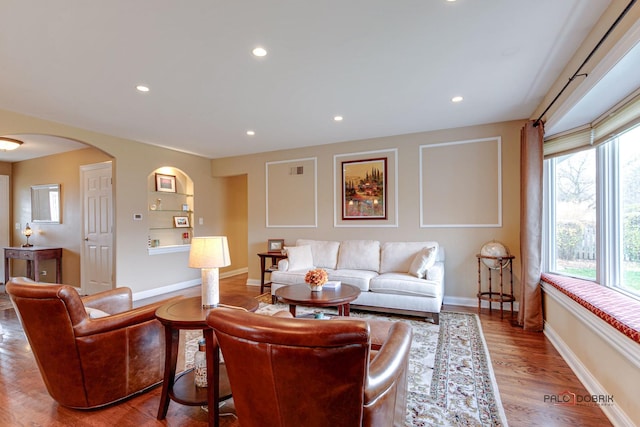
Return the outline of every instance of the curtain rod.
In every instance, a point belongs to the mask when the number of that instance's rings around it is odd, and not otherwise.
[[[627,6],[617,18],[600,40],[592,50],[576,71],[569,79],[562,89],[559,92],[534,123],[533,126],[536,127],[539,125],[542,118],[555,103],[575,78],[582,76],[586,77],[588,73],[580,73],[582,69],[588,62],[621,21],[631,8],[635,4],[637,0],[631,0]]]

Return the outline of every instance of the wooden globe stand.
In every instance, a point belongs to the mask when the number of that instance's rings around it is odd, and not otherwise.
[[[513,277],[512,268],[515,257],[511,255],[499,256],[492,256],[477,254],[478,264],[478,314],[481,310],[481,304],[483,300],[489,302],[489,306],[490,314],[492,311],[492,302],[500,302],[500,310],[501,320],[503,317],[503,307],[504,303],[509,303],[511,308],[511,318],[514,314],[514,303],[515,299],[513,291]],[[499,270],[499,291],[492,288],[492,268],[485,265],[488,271],[488,291],[482,291],[482,259],[495,260],[499,267],[494,270]],[[509,294],[504,291],[504,271],[509,270],[509,279],[510,283]]]

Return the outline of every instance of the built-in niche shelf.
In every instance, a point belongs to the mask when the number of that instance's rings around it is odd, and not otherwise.
[[[190,242],[193,235],[193,212],[194,201],[192,180],[180,170],[163,168],[161,172],[157,170],[150,174],[148,178],[148,250],[150,255],[180,252],[187,252],[190,248]],[[157,191],[161,187],[165,190]]]

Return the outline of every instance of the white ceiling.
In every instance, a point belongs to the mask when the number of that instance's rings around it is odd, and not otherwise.
[[[529,118],[610,0],[460,0],[453,2],[442,0],[276,0],[266,1],[172,0],[48,1],[0,0],[3,21],[0,31],[0,108],[86,129],[215,158],[353,140]],[[270,52],[263,58],[253,58],[250,50],[259,44]],[[146,95],[134,90],[137,84],[146,84],[152,89]],[[39,140],[25,135],[22,151]],[[454,105],[450,99],[461,94],[465,101]],[[343,122],[333,122],[334,115],[344,115]],[[252,137],[245,135],[249,128],[257,133]],[[0,160],[7,159],[8,153],[0,153]]]

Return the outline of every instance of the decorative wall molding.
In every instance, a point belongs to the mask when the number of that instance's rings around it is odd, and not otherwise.
[[[265,223],[267,228],[316,228],[318,223],[317,182],[317,157],[305,158],[270,162],[265,162],[265,196],[266,200],[265,213]],[[292,223],[293,220],[301,222]]]
[[[424,228],[437,227],[502,227],[502,170],[501,137],[484,138],[425,145],[419,146],[420,227]],[[441,164],[452,164],[450,168],[443,170]],[[464,151],[460,146],[464,144]]]

